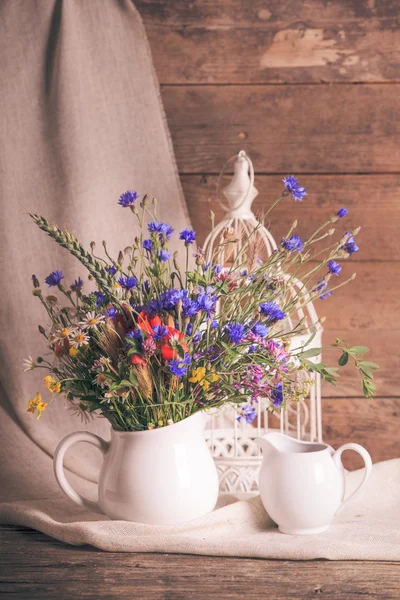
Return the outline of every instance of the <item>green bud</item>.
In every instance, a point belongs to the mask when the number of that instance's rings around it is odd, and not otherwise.
[[[41,290],[39,289],[34,289],[32,292],[34,296],[40,297],[42,294]]]
[[[38,328],[39,332],[43,335],[47,335],[46,334],[45,330],[43,326],[39,325]]]
[[[32,275],[32,280],[34,288],[39,288],[40,286],[40,284],[36,276],[37,275]]]
[[[37,357],[36,362],[39,364],[43,362],[43,358],[41,357]]]
[[[123,264],[124,258],[122,251],[119,251],[118,257],[117,261],[120,266]]]

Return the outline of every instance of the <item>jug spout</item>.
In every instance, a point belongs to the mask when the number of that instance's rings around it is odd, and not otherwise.
[[[266,434],[262,437],[255,438],[255,442],[262,448],[264,456],[270,453],[278,452],[279,453],[283,451],[283,446],[281,438],[287,437],[282,434],[276,432],[272,432]]]

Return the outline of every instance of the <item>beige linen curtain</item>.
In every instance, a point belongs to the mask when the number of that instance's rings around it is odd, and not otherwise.
[[[0,123],[1,280],[2,289],[0,310],[1,444],[1,499],[34,495],[33,488],[56,490],[48,459],[63,436],[79,428],[108,435],[108,424],[98,418],[87,427],[62,407],[64,401],[60,398],[50,406],[39,421],[26,411],[27,401],[39,390],[45,395],[41,370],[23,374],[22,359],[31,354],[34,358],[43,353],[43,339],[37,329],[38,323],[47,324],[40,302],[32,296],[31,274],[36,274],[45,290],[44,277],[53,270],[63,268],[66,283],[86,274],[84,268],[36,227],[26,214],[27,210],[45,215],[61,226],[66,226],[87,246],[94,239],[100,254],[102,240],[108,239],[114,254],[134,240],[136,219],[129,210],[117,206],[118,195],[130,188],[159,198],[159,214],[179,231],[189,224],[145,32],[139,14],[130,0],[4,0],[0,4]],[[87,445],[79,445],[69,453],[67,463],[72,470],[92,480],[96,477],[100,457]],[[40,480],[44,468],[48,472],[49,482]]]

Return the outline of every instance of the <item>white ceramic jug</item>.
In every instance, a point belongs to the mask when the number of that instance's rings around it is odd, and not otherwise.
[[[79,505],[104,514],[112,519],[125,520],[158,525],[170,525],[182,523],[199,517],[213,510],[217,501],[219,488],[217,471],[204,437],[205,417],[204,412],[199,412],[172,425],[150,431],[130,432],[120,432],[112,429],[111,441],[107,442],[98,436],[88,432],[77,432],[66,437],[57,447],[54,458],[54,470],[57,481],[66,495]],[[99,478],[99,502],[93,502],[83,497],[75,491],[66,479],[63,466],[63,459],[66,451],[74,442],[90,442],[103,453],[104,461]]]
[[[361,446],[353,443],[344,444],[336,451],[328,444],[299,441],[278,432],[272,432],[256,440],[263,449],[263,459],[259,479],[259,489],[262,502],[268,514],[278,525],[280,532],[288,534],[315,534],[327,530],[338,510],[353,499],[368,479],[372,469],[371,455]],[[341,454],[348,449],[356,450],[362,457],[365,464],[365,470],[362,482],[354,492],[345,500],[345,479],[344,470],[341,460]]]

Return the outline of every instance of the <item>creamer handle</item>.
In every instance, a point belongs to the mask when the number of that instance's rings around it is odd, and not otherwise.
[[[100,437],[92,433],[83,431],[85,432],[75,432],[65,437],[59,444],[56,449],[53,461],[53,466],[56,479],[60,487],[65,494],[78,505],[86,508],[97,513],[104,514],[98,502],[94,502],[82,496],[72,488],[65,475],[63,461],[65,453],[70,446],[77,442],[87,442],[93,445],[101,451],[104,457],[110,444]]]
[[[361,482],[353,493],[347,498],[343,500],[337,512],[339,511],[352,500],[354,499],[364,485],[368,479],[372,471],[372,462],[371,457],[367,450],[360,445],[355,443],[348,443],[341,446],[333,455],[333,460],[336,466],[341,469],[343,468],[341,457],[342,453],[346,450],[353,450],[360,454],[364,461],[365,466],[365,470],[363,478]]]

